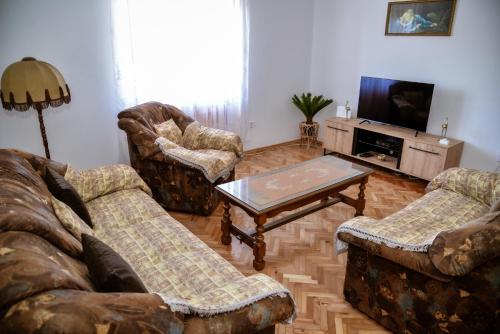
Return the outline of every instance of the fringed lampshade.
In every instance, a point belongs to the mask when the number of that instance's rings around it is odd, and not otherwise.
[[[5,69],[1,79],[1,85],[0,96],[3,107],[8,110],[26,111],[31,107],[37,110],[46,157],[50,159],[50,155],[43,118],[42,110],[50,106],[57,107],[65,103],[69,103],[71,99],[69,88],[60,72],[56,68],[49,64],[31,57],[25,57],[20,61],[12,64]]]

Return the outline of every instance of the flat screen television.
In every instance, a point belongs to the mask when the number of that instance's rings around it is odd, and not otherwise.
[[[409,128],[419,131],[425,132],[427,127],[434,86],[433,84],[425,83],[413,82],[362,76],[361,81],[357,117],[378,122]]]

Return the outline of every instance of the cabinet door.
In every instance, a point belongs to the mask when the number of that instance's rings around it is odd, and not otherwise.
[[[444,169],[444,165],[446,157],[446,149],[441,148],[434,146],[409,140],[405,140],[402,155],[400,168],[402,172],[427,180],[431,180]]]
[[[352,155],[353,131],[353,127],[343,124],[330,122],[326,121],[325,133],[324,148],[333,151],[347,155]]]

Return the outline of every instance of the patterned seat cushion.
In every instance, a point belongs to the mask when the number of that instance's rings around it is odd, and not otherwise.
[[[278,296],[283,297],[290,296],[289,292],[278,282],[265,275],[260,274],[246,277],[182,225],[170,216],[151,198],[139,190],[126,190],[101,197],[87,203],[90,213],[95,224],[94,231],[96,236],[101,239],[118,252],[133,268],[144,283],[149,291],[159,294],[173,310],[189,314],[212,315],[235,310],[267,297]],[[159,215],[160,210],[164,213]]]
[[[457,228],[483,215],[489,211],[489,206],[465,195],[444,189],[438,188],[422,197],[405,208],[381,220],[375,220],[365,217],[357,217],[342,224],[337,231],[337,235],[342,232],[349,233],[357,237],[394,248],[400,248],[404,250],[420,252],[426,252],[437,235],[443,231]],[[337,251],[341,252],[347,250],[347,244],[341,240],[337,238]]]

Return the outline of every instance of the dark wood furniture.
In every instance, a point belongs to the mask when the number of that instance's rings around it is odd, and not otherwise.
[[[264,258],[266,245],[264,239],[264,233],[314,212],[340,202],[350,205],[356,209],[356,216],[362,215],[365,205],[365,186],[372,171],[371,169],[331,156],[325,156],[308,161],[220,185],[215,188],[220,193],[224,206],[224,211],[221,223],[222,234],[221,239],[222,243],[228,246],[231,242],[231,234],[235,235],[237,239],[253,248],[254,256],[253,266],[257,270],[262,270],[265,266]],[[232,224],[230,213],[231,205],[238,206],[254,219],[257,228],[246,232],[237,226]],[[351,186],[359,183],[359,193],[356,200],[339,192]],[[268,219],[274,217],[282,212],[294,210],[317,201],[320,202],[270,222],[266,223]]]

